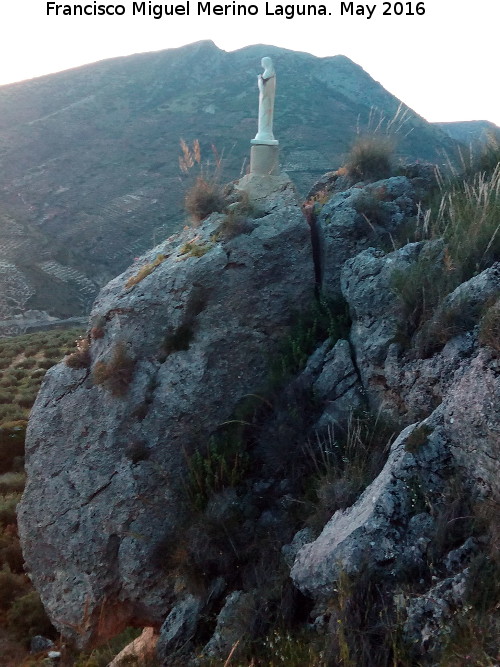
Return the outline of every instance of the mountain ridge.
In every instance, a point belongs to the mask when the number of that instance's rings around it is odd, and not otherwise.
[[[203,161],[209,159],[214,145],[223,157],[222,181],[237,179],[248,164],[249,141],[255,135],[258,101],[256,81],[262,55],[273,55],[278,72],[275,129],[280,142],[283,169],[290,173],[300,192],[305,192],[321,173],[339,167],[357,132],[379,122],[388,123],[403,105],[357,65],[344,56],[322,58],[267,45],[255,45],[226,53],[209,40],[178,48],[110,59],[28,81],[0,87],[0,228],[3,239],[0,249],[0,321],[19,318],[19,330],[26,326],[26,311],[38,311],[60,319],[86,314],[99,287],[128,266],[135,257],[185,224],[181,194],[192,181],[178,170],[179,140],[200,140]],[[407,122],[398,150],[400,157],[436,161],[442,152],[453,152],[456,142],[408,109]]]

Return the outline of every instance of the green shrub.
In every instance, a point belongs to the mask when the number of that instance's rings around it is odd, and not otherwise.
[[[26,370],[21,368],[16,367],[12,369],[11,368],[10,375],[14,378],[15,378],[17,382],[27,376],[27,372]]]
[[[7,566],[14,574],[24,574],[24,561],[17,532],[11,530],[12,526],[10,526],[0,534],[0,563],[2,567]]]
[[[12,573],[9,568],[4,566],[0,571],[0,610],[6,611],[20,594],[26,590],[26,580],[24,576]]]
[[[394,147],[392,140],[388,136],[368,135],[357,137],[346,160],[345,168],[349,177],[355,180],[377,180],[389,177],[392,170],[392,162]]]
[[[58,363],[58,360],[53,358],[49,358],[51,359],[45,359],[39,360],[37,364],[40,369],[47,370],[52,367]]]
[[[9,367],[11,364],[11,357],[9,356],[5,356],[0,357],[0,370],[2,370]]]
[[[36,365],[36,359],[33,359],[33,357],[29,357],[29,358],[19,362],[16,367],[17,368],[34,368]]]
[[[13,398],[13,396],[11,392],[0,390],[0,404],[8,404],[12,402]]]
[[[24,409],[16,405],[12,404],[6,404],[4,405],[0,405],[0,424],[12,421],[25,419],[26,415]]]
[[[56,633],[46,614],[38,593],[33,591],[25,595],[16,599],[13,603],[6,615],[7,621],[7,625],[12,634],[24,642],[29,643],[30,638],[36,635],[41,635],[50,637],[54,637]]]
[[[333,344],[339,339],[346,336],[349,330],[350,321],[346,302],[341,301],[328,303],[324,298],[315,299],[312,306],[308,312],[297,314],[290,332],[283,340],[278,351],[270,361],[270,384],[272,389],[282,386],[284,382],[303,369],[310,355],[318,344],[329,338]]]
[[[10,471],[16,458],[24,455],[24,448],[26,425],[26,421],[19,421],[21,422],[5,423],[0,427],[0,473],[5,473]]]
[[[25,476],[23,473],[13,472],[8,472],[6,473],[0,474],[0,494],[4,495],[14,493],[20,493],[23,491],[25,483]]]
[[[33,404],[36,397],[36,392],[24,392],[17,395],[14,400],[20,407],[27,408],[31,408]]]
[[[16,525],[16,507],[21,497],[21,493],[13,493],[5,496],[0,496],[0,525],[4,527],[8,525]]]
[[[43,349],[43,353],[45,358],[54,358],[58,360],[59,360],[62,355],[61,350],[61,346],[59,345],[55,345],[57,346],[53,346],[47,347]]]

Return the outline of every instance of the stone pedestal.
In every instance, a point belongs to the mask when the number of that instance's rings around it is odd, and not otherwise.
[[[252,141],[250,160],[250,174],[261,176],[276,176],[280,174],[279,165],[279,148],[277,140],[275,144],[254,144]]]
[[[291,180],[286,173],[281,172],[275,175],[262,175],[253,173],[249,173],[236,183],[236,189],[247,193],[249,201],[257,212],[265,213],[279,206],[284,206],[297,205],[297,196]]]

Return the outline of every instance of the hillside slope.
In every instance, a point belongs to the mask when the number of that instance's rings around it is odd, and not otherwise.
[[[25,82],[0,87],[0,320],[7,320],[33,309],[43,314],[29,313],[25,319],[44,318],[43,312],[63,318],[87,313],[97,289],[132,262],[133,258],[185,224],[180,202],[187,182],[178,169],[179,139],[200,140],[204,160],[212,156],[212,144],[224,157],[224,179],[236,179],[246,167],[250,139],[256,134],[257,100],[256,77],[262,55],[273,56],[278,75],[275,127],[281,146],[282,163],[300,189],[305,192],[318,174],[339,166],[358,128],[392,118],[401,103],[358,66],[343,56],[322,58],[269,46],[257,45],[226,54],[209,41],[174,49],[109,60]],[[455,142],[443,132],[409,110],[398,152],[405,157],[436,160],[442,151],[452,152]],[[2,333],[17,333],[27,322],[14,320]]]
[[[446,132],[450,137],[467,145],[483,144],[491,136],[500,139],[500,128],[495,124],[485,120],[479,120],[475,121],[467,121],[445,122],[434,123],[434,125]]]

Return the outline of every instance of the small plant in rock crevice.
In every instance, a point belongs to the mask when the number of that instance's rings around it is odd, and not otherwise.
[[[194,257],[198,258],[204,256],[212,247],[212,243],[198,243],[193,240],[182,245],[178,253],[180,257],[185,258],[190,257]]]
[[[89,368],[91,363],[90,346],[90,339],[81,337],[77,342],[77,350],[66,357],[64,361],[67,366],[74,369],[82,369]]]
[[[416,427],[407,438],[405,444],[405,450],[411,453],[417,453],[424,444],[428,442],[428,437],[432,431],[430,427],[424,424],[423,424]]]
[[[185,199],[185,207],[194,223],[198,224],[212,213],[217,212],[223,212],[226,207],[226,201],[221,186],[214,182],[208,181],[201,176],[198,176],[193,186],[186,192]]]
[[[203,509],[211,496],[227,488],[234,488],[242,482],[248,471],[249,457],[237,432],[233,434],[227,433],[222,436],[211,438],[207,445],[205,452],[197,450],[187,458],[187,490],[192,506],[199,510]]]
[[[133,377],[136,362],[130,355],[127,350],[126,345],[122,342],[118,342],[113,349],[109,362],[99,361],[95,364],[92,373],[92,377],[94,384],[101,385],[109,391],[113,396],[118,397],[123,396],[127,391]]]
[[[174,352],[183,351],[188,350],[191,342],[194,336],[194,332],[193,325],[189,323],[184,323],[172,332],[166,335],[162,348],[165,358]]]
[[[351,413],[345,429],[329,427],[325,432],[316,434],[315,439],[309,439],[304,446],[304,478],[307,482],[304,490],[312,511],[306,521],[313,527],[321,529],[329,518],[339,509],[343,509],[352,505],[362,492],[378,474],[384,465],[391,442],[394,436],[394,426],[385,422],[380,416],[374,416],[368,413]]]
[[[128,279],[125,286],[128,289],[132,288],[143,280],[149,275],[161,264],[167,259],[167,256],[163,254],[158,254],[156,258],[151,262],[146,264],[139,269],[138,273]]]
[[[282,386],[285,381],[304,368],[307,361],[317,344],[329,338],[333,344],[339,339],[346,336],[349,330],[350,322],[347,305],[341,301],[329,303],[322,297],[314,301],[310,310],[297,315],[290,332],[282,342],[278,351],[270,361],[270,385],[277,387]]]
[[[213,212],[223,212],[228,204],[223,189],[220,183],[220,177],[222,166],[222,158],[212,144],[212,152],[214,159],[213,165],[202,162],[200,143],[195,139],[191,148],[182,138],[180,142],[182,154],[179,158],[179,166],[182,173],[187,174],[194,170],[199,172],[194,183],[186,192],[184,202],[186,210],[196,226]]]

